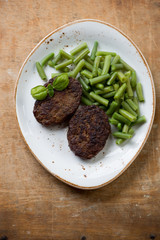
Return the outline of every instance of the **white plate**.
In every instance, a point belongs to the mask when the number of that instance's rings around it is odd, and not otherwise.
[[[132,40],[118,29],[106,23],[95,20],[80,20],[68,24],[57,29],[45,37],[31,52],[23,64],[19,73],[16,90],[16,107],[17,117],[22,134],[29,148],[36,158],[49,172],[62,181],[75,187],[83,189],[93,189],[101,187],[111,182],[123,173],[138,155],[145,143],[149,135],[153,122],[155,110],[155,92],[153,80],[149,67],[144,57]],[[126,144],[119,146],[115,145],[115,140],[111,135],[104,148],[95,158],[85,161],[75,156],[73,152],[69,149],[66,135],[67,133],[67,128],[57,127],[46,128],[39,124],[34,118],[33,113],[34,100],[30,94],[31,88],[40,84],[44,84],[37,73],[35,66],[35,62],[40,60],[46,55],[51,52],[58,53],[59,49],[63,49],[68,52],[83,41],[87,42],[90,49],[91,49],[95,40],[99,41],[99,50],[113,51],[117,53],[130,65],[136,70],[138,79],[142,83],[144,91],[145,103],[140,104],[140,108],[141,114],[146,116],[147,122],[138,128],[134,137]],[[53,69],[47,65],[45,71],[49,80]]]

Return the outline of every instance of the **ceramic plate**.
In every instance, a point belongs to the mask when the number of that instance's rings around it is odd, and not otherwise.
[[[18,78],[16,89],[16,110],[18,122],[23,136],[29,148],[36,158],[49,172],[62,181],[77,188],[86,189],[93,189],[101,187],[111,182],[123,173],[139,154],[149,135],[154,118],[155,106],[155,93],[153,79],[148,65],[144,57],[138,48],[131,39],[119,30],[110,24],[95,20],[82,20],[73,22],[59,28],[49,34],[34,48],[25,61],[21,68]],[[145,103],[140,104],[140,108],[141,114],[146,116],[147,122],[138,128],[135,135],[128,143],[121,146],[117,146],[114,139],[111,135],[103,150],[97,156],[90,160],[85,161],[75,156],[68,146],[67,136],[67,127],[59,126],[47,128],[39,124],[34,118],[33,113],[34,100],[30,94],[31,88],[40,84],[44,84],[37,73],[35,66],[35,61],[40,61],[43,57],[51,52],[58,53],[59,49],[63,49],[68,52],[82,42],[85,41],[91,50],[95,40],[99,41],[99,50],[113,51],[117,53],[130,65],[136,70],[138,79],[142,83],[144,91]],[[47,66],[45,71],[49,80],[54,69]]]

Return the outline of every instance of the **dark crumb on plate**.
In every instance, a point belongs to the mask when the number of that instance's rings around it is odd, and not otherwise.
[[[68,47],[68,45],[63,46],[66,47]]]
[[[88,175],[84,175],[85,179],[87,176]]]

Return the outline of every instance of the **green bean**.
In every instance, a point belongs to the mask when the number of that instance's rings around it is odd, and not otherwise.
[[[90,89],[90,87],[85,83],[81,77],[78,78],[78,79],[81,84],[86,91],[89,91]]]
[[[52,73],[51,76],[51,78],[53,78],[61,75],[63,73]]]
[[[138,116],[140,116],[139,102],[138,101],[137,97],[135,97],[134,96],[133,101],[137,107],[137,110],[136,111]]]
[[[114,101],[112,101],[112,104],[111,102],[110,106],[107,111],[106,114],[109,115],[113,114],[113,113],[116,109],[118,105],[119,104]]]
[[[85,63],[85,66],[88,70],[92,72],[93,70],[93,65],[92,65],[88,62],[85,60],[84,59]]]
[[[108,56],[106,55],[116,56],[116,53],[112,52],[101,51],[97,51],[96,56]]]
[[[95,93],[99,95],[100,93],[100,95],[103,94],[108,93],[114,90],[112,86],[107,87],[103,88],[103,90],[94,90]]]
[[[122,131],[124,133],[128,133],[129,127],[127,124],[124,124]]]
[[[93,105],[99,106],[100,104],[101,103],[95,102],[94,101]]]
[[[92,61],[88,55],[87,55],[84,57],[86,61],[90,63],[92,66],[94,62]]]
[[[129,134],[133,135],[135,131],[134,130],[133,128],[130,128],[128,132]]]
[[[101,76],[102,72],[102,69],[98,68],[98,76]]]
[[[93,70],[92,68],[92,73],[93,77],[96,77],[98,74],[98,69],[100,62],[100,56],[97,56],[94,61]]]
[[[46,81],[47,79],[47,77],[45,73],[43,68],[39,62],[36,62],[36,67],[40,77],[41,77],[41,79]]]
[[[103,69],[102,71],[102,75],[104,75],[108,73],[111,63],[111,55],[107,55],[105,58]]]
[[[113,84],[114,89],[116,92],[119,88],[120,87],[118,83],[114,83],[116,84]]]
[[[105,111],[106,109],[106,107],[101,105],[98,107],[102,109]]]
[[[93,77],[91,72],[87,70],[83,70],[81,71],[81,75],[82,75],[90,79],[91,78]]]
[[[123,109],[120,109],[119,112],[120,114],[131,122],[134,122],[137,118],[133,115],[127,111]]]
[[[81,44],[76,47],[72,50],[71,49],[70,53],[72,56],[78,53],[85,48],[88,47],[86,42],[85,42]]]
[[[82,75],[81,76],[81,77],[88,86],[89,83],[89,79]]]
[[[105,75],[100,76],[90,79],[90,84],[92,85],[96,85],[94,84],[100,83],[105,80],[106,80],[111,76],[109,74],[105,74]]]
[[[92,102],[88,99],[83,96],[81,98],[81,102],[85,105],[93,105],[93,102]]]
[[[62,72],[68,73],[70,71],[69,67],[63,67],[65,68],[59,70]]]
[[[104,85],[101,83],[99,83],[95,85],[95,87],[101,90],[105,89],[104,88]]]
[[[74,71],[70,71],[67,73],[68,77],[75,77],[73,75]]]
[[[96,41],[95,40],[94,44],[91,54],[91,58],[90,56],[91,60],[93,60],[94,62],[95,59],[98,46],[98,42]]]
[[[72,56],[63,50],[61,49],[59,52],[61,55],[62,56],[67,59],[73,59],[73,56]]]
[[[110,118],[109,121],[110,123],[117,126],[119,122],[117,122],[119,121],[113,118]]]
[[[123,74],[128,78],[132,77],[131,76],[131,73],[133,72],[130,71],[128,71]]]
[[[121,61],[119,62],[123,64],[125,69],[129,71],[130,69],[130,71],[134,71],[134,69],[130,66],[123,60],[122,61],[121,57],[119,61]]]
[[[73,61],[75,65],[76,64],[81,60],[83,59],[85,55],[86,55],[90,52],[88,48],[85,49],[80,53],[79,54]]]
[[[68,59],[70,60],[67,60],[55,66],[55,69],[58,70],[59,70],[71,64],[72,64],[72,59]]]
[[[126,82],[127,86],[127,92],[129,97],[132,98],[133,96],[133,91],[130,83],[130,79],[128,77]]]
[[[89,94],[83,87],[82,85],[82,94],[92,102],[94,102],[94,100]]]
[[[144,99],[142,87],[141,83],[139,83],[141,82],[137,83],[136,87],[136,91],[138,99],[140,102],[144,101]]]
[[[127,78],[126,77],[122,72],[118,71],[117,74],[118,79],[123,83],[126,82]]]
[[[115,96],[116,92],[117,91],[113,91],[108,93],[107,93],[103,95],[101,95],[105,98],[110,98]]]
[[[122,138],[116,140],[116,142],[117,146],[118,145],[122,144],[125,140],[126,139],[120,139]]]
[[[111,76],[107,83],[107,85],[112,85],[115,80],[117,76],[117,72],[114,72]]]
[[[134,103],[131,99],[127,99],[126,101],[133,110],[136,111],[138,108],[137,104]]]
[[[100,62],[100,64],[99,64],[101,69],[103,69],[104,65],[104,62]],[[97,57],[99,57],[98,55]]]
[[[74,77],[75,79],[77,75],[81,70],[84,66],[85,65],[85,61],[83,60],[81,60],[76,66],[72,72],[73,79]]]
[[[60,53],[59,52],[53,60],[52,63],[52,67],[56,65],[60,60],[62,57]]]
[[[128,99],[129,98],[128,93],[125,93],[124,96],[125,99]]]
[[[114,137],[124,139],[129,139],[133,136],[131,134],[119,132],[114,132],[113,135]]]
[[[122,124],[120,123],[118,123],[117,127],[120,132],[122,129]]]
[[[122,70],[124,68],[123,64],[112,64],[111,67],[111,71]]]
[[[118,99],[122,97],[123,96],[125,91],[127,87],[126,83],[123,83],[121,87],[119,88],[114,97],[114,99]]]
[[[53,61],[49,60],[51,61],[48,61],[48,65],[53,68],[55,67],[55,63],[54,65]]]
[[[118,56],[117,54],[113,59],[111,63],[112,64],[117,64],[119,62],[120,58],[119,54]]]
[[[144,115],[139,117],[138,118],[133,124],[134,125],[138,124],[142,124],[146,122],[146,119]]]
[[[132,71],[131,78],[131,84],[132,88],[135,88],[137,83],[137,81],[136,72],[134,71]]]
[[[129,120],[118,113],[117,112],[113,112],[115,113],[112,115],[112,119],[113,118],[119,121],[128,125],[132,124],[131,123]]]
[[[137,113],[129,106],[129,104],[124,101],[121,103],[121,104],[124,109],[136,117],[137,117]]]
[[[103,97],[100,96],[95,94],[94,92],[90,92],[90,96],[95,100],[101,104],[107,107],[109,102],[108,100],[103,98]]]
[[[41,61],[41,65],[42,67],[47,64],[48,61],[54,57],[54,53],[51,53],[49,54],[42,59]]]

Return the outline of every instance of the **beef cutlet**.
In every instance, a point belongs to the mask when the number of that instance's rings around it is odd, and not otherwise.
[[[70,149],[78,156],[84,159],[89,159],[95,156],[102,150],[111,131],[111,128],[109,122],[108,123],[108,118],[104,111],[97,106],[93,105],[91,106],[83,106],[75,112],[74,116],[71,119],[69,123],[69,127],[67,135],[68,140]]]
[[[79,106],[82,93],[82,89],[80,84],[76,79],[70,78],[69,80],[69,84],[65,90],[61,91],[54,91],[54,95],[53,97],[47,96],[46,99],[42,100],[43,101],[36,100],[33,111],[33,113],[37,121],[43,125],[48,126],[55,124],[63,123],[66,120],[73,115],[76,110]],[[43,86],[47,87],[50,82],[52,84],[55,78],[50,80],[48,80],[50,81]]]

